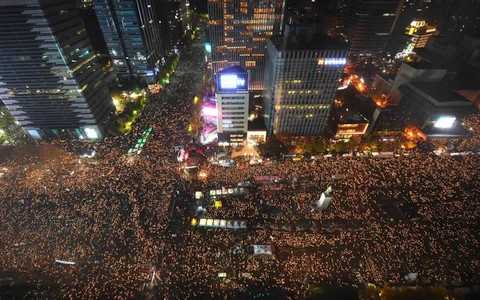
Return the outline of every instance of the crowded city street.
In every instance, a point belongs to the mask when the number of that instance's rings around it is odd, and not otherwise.
[[[81,147],[95,151],[95,157],[83,157],[67,151],[70,141],[46,142],[10,153],[0,164],[5,176],[0,179],[0,279],[4,286],[21,286],[27,298],[104,299],[180,299],[229,297],[240,299],[262,297],[302,299],[310,296],[309,284],[316,283],[328,286],[362,288],[367,283],[382,285],[416,284],[421,285],[472,286],[480,282],[480,232],[479,228],[480,206],[480,157],[476,155],[442,156],[413,150],[407,154],[387,158],[331,156],[313,160],[305,158],[298,161],[287,158],[254,165],[238,157],[231,168],[209,163],[206,151],[198,151],[199,158],[191,169],[177,161],[176,145],[207,150],[188,132],[194,97],[202,92],[205,63],[202,38],[198,37],[181,50],[179,65],[168,86],[154,96],[130,132],[124,136],[111,136],[96,144],[78,142]],[[140,155],[125,155],[150,126],[152,131]],[[324,191],[331,189],[331,202],[324,210],[315,206]],[[15,295],[15,290],[2,287],[4,294]],[[210,225],[201,223],[201,219],[213,219]],[[260,252],[254,251],[256,245],[265,245]],[[235,194],[231,191],[240,187],[243,192]],[[407,274],[417,274],[411,281]]]

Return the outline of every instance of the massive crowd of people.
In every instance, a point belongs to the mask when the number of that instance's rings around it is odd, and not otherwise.
[[[480,238],[478,228],[480,189],[478,185],[480,159],[476,154],[450,157],[412,152],[410,156],[386,158],[333,157],[312,161],[281,160],[269,164],[252,166],[239,160],[233,168],[224,168],[206,163],[198,167],[208,175],[206,179],[196,180],[194,169],[186,180],[176,158],[173,145],[188,144],[192,139],[187,133],[193,96],[202,79],[202,51],[193,51],[191,59],[182,59],[177,71],[181,76],[173,77],[171,86],[147,108],[129,135],[120,137],[110,137],[95,145],[96,157],[84,158],[62,150],[72,142],[58,142],[39,146],[40,153],[1,164],[8,170],[1,180],[0,197],[0,269],[22,275],[12,276],[13,287],[19,282],[32,288],[25,289],[26,296],[48,296],[77,299],[86,298],[137,298],[148,295],[169,299],[237,295],[251,296],[273,292],[279,298],[302,298],[307,296],[309,282],[358,287],[367,282],[379,284],[403,284],[405,273],[419,273],[419,284],[472,284],[480,282],[480,262],[478,254]],[[205,211],[197,211],[193,192],[226,186],[231,187],[247,180],[252,183],[245,195],[222,197],[223,207],[215,208],[209,199]],[[248,229],[204,228],[190,225],[191,219],[201,217],[248,220]],[[150,125],[154,130],[143,152],[136,156],[124,155]],[[333,198],[327,210],[313,209],[312,205],[329,184],[333,190]],[[273,255],[253,256],[254,244],[273,245]],[[278,176],[282,180],[272,183],[254,182],[256,176]],[[341,173],[341,181],[331,178]]]

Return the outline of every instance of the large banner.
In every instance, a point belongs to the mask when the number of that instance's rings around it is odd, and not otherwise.
[[[281,179],[281,177],[279,176],[257,176],[253,179],[257,182],[269,182],[280,181]]]

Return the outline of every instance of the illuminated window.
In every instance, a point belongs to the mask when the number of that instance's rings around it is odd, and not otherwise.
[[[256,62],[254,61],[246,61],[245,64],[246,67],[254,67],[256,66]]]

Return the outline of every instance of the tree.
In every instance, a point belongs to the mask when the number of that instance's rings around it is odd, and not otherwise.
[[[6,129],[7,127],[15,122],[15,118],[14,117],[6,107],[0,107],[0,129]]]
[[[282,152],[284,154],[287,149],[283,143],[274,135],[268,137],[265,143],[262,143],[258,145],[258,150],[262,157],[272,157],[277,158],[281,157]]]
[[[318,138],[315,140],[314,151],[316,153],[322,153],[326,152],[327,144],[326,144],[324,139],[322,138]]]

